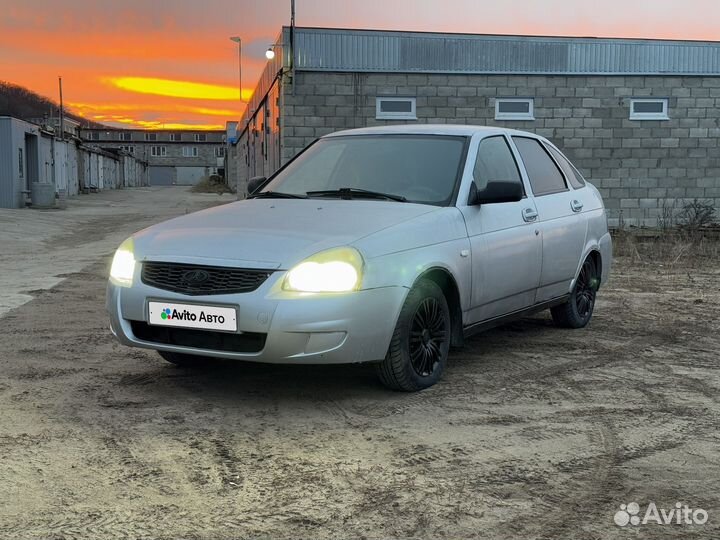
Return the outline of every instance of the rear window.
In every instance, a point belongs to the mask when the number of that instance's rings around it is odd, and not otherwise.
[[[526,169],[533,193],[538,196],[554,193],[567,190],[564,178],[560,170],[544,148],[536,139],[521,137],[513,137]]]

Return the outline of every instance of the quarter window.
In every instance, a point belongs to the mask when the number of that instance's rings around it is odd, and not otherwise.
[[[584,179],[577,169],[557,150],[553,147],[549,145],[545,145],[560,167],[565,175],[566,178],[575,189],[584,187],[585,183]]]
[[[495,101],[495,120],[534,120],[534,98],[498,98]]]
[[[521,183],[521,178],[514,158],[504,136],[494,136],[483,139],[480,143],[473,173],[474,182],[478,190],[483,190],[489,181],[512,181]]]
[[[533,193],[537,196],[549,194],[567,190],[566,184],[562,174],[555,163],[550,157],[539,141],[531,138],[523,137],[512,137],[517,147],[526,169]]]

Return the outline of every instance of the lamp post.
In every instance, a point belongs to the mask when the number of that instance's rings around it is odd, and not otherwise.
[[[241,38],[237,36],[232,36],[234,37],[230,37],[230,40],[238,44],[238,71],[239,93],[239,99],[241,103],[245,103],[242,96],[242,51]]]

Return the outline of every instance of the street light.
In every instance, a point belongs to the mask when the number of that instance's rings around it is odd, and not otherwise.
[[[266,58],[269,60],[270,60],[274,59],[275,55],[272,44],[267,50],[265,53]]]
[[[237,36],[232,36],[234,37],[230,37],[230,40],[238,44],[238,72],[239,94],[239,99],[241,103],[245,102],[242,96],[242,49],[241,38]]]

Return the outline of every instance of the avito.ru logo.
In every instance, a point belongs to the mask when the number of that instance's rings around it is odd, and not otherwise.
[[[693,509],[677,501],[671,510],[658,509],[654,502],[650,502],[642,518],[640,516],[640,505],[634,501],[629,503],[620,505],[620,510],[614,514],[614,521],[618,526],[623,527],[629,525],[635,526],[653,523],[660,525],[681,525],[685,524],[690,525],[702,525],[706,523],[708,519],[708,513],[703,509]]]

